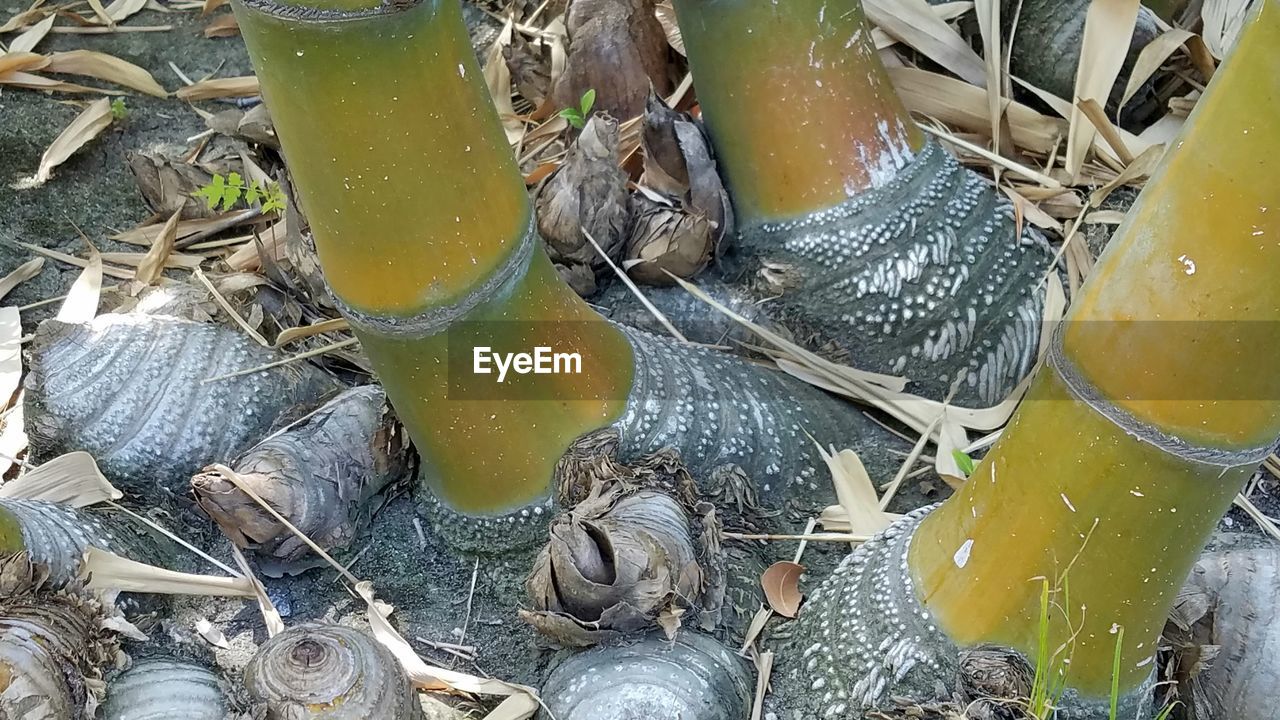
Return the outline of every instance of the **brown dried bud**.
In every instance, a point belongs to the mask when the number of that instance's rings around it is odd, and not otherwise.
[[[564,164],[548,181],[537,198],[538,228],[546,242],[551,259],[558,265],[583,265],[597,269],[603,268],[605,262],[583,232],[588,233],[611,257],[616,257],[626,236],[629,216],[627,177],[618,165],[619,125],[610,117],[597,115],[592,118],[569,149]]]
[[[580,99],[588,90],[597,90],[596,108],[618,118],[627,119],[641,115],[651,86],[664,96],[674,89],[668,71],[669,56],[666,35],[655,14],[653,0],[575,0],[569,6],[565,25],[570,39],[566,70],[557,80],[553,97],[558,107],[577,107]]]
[[[631,277],[638,282],[653,285],[670,285],[675,283],[667,273],[683,278],[692,277],[704,268],[710,260],[715,243],[715,227],[705,216],[690,213],[678,207],[638,194],[633,197],[635,219],[631,235],[626,248],[624,266]]]
[[[253,447],[233,464],[238,479],[326,551],[345,548],[370,518],[374,498],[390,484],[407,477],[411,465],[407,437],[391,412],[381,387],[373,385],[348,390],[305,417]],[[309,547],[219,471],[207,470],[190,481],[199,505],[237,546],[256,550],[264,561],[263,569],[270,574],[293,569],[309,552]]]
[[[186,163],[177,150],[171,152],[158,151],[131,151],[126,154],[127,163],[145,203],[155,214],[168,216],[181,208],[183,219],[212,217],[218,214],[218,210],[209,208],[206,202],[193,195],[195,191],[212,181],[212,173],[199,166]]]
[[[712,555],[707,544],[718,529],[709,506],[698,508],[712,518],[710,523],[692,522],[688,509],[668,494],[650,489],[632,493],[618,484],[609,489],[597,484],[591,496],[552,522],[549,542],[540,554],[526,585],[534,610],[521,615],[541,632],[566,646],[587,646],[613,636],[660,624],[672,636],[682,614],[698,608],[703,599],[718,606],[722,593],[707,591],[709,578],[719,573],[704,571],[703,565]]]

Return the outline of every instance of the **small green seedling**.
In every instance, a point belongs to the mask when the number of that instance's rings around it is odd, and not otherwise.
[[[117,121],[125,119],[129,112],[128,108],[123,97],[116,97],[110,104],[110,108],[113,119]]]
[[[967,477],[972,475],[975,469],[975,462],[968,454],[958,449],[952,449],[953,456],[959,468]]]
[[[205,199],[209,209],[216,209],[220,204],[223,211],[231,210],[243,197],[245,205],[250,207],[259,205],[263,213],[285,210],[285,195],[277,182],[269,182],[264,185],[255,180],[246,185],[240,173],[232,172],[225,176],[216,173],[209,184],[203,186],[192,194]]]
[[[580,130],[584,128],[586,123],[590,116],[596,97],[596,91],[593,89],[589,89],[584,94],[580,100],[579,107],[572,107],[566,108],[560,112],[560,116],[566,119],[571,126]]]

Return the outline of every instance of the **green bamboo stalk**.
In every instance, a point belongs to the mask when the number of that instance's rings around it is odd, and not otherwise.
[[[675,5],[696,84],[700,104],[739,222],[739,235],[719,269],[720,278],[756,300],[769,298],[761,311],[804,336],[843,346],[857,367],[908,377],[917,393],[944,398],[957,377],[962,381],[955,403],[969,407],[1002,401],[1032,368],[1043,306],[1043,278],[1053,257],[1038,231],[1020,228],[1009,201],[918,129],[889,83],[858,0],[677,0]]]
[[[1032,388],[1000,440],[957,494],[929,515],[916,514],[850,558],[805,610],[791,647],[825,667],[877,668],[889,682],[862,688],[855,701],[866,704],[929,687],[932,677],[955,671],[958,648],[985,643],[1008,645],[1030,656],[1042,647],[1041,592],[1046,578],[1055,591],[1047,629],[1047,648],[1065,648],[1067,702],[1075,717],[1106,717],[1113,679],[1120,692],[1120,717],[1149,713],[1157,640],[1175,596],[1219,517],[1280,436],[1280,382],[1264,361],[1280,349],[1280,290],[1267,276],[1280,260],[1279,217],[1280,191],[1265,166],[1280,141],[1280,76],[1273,72],[1280,43],[1280,3],[1265,2],[1208,90],[1084,287]],[[846,621],[858,642],[804,649],[817,630]],[[795,664],[782,671],[783,696],[812,710],[820,700],[798,699],[808,684]],[[908,641],[886,650],[878,644],[887,631]],[[867,616],[882,612],[902,622],[901,628]],[[853,684],[843,669],[827,682]],[[1121,661],[1118,678],[1111,672],[1118,642]]]
[[[424,500],[440,531],[462,547],[484,550],[537,539],[550,512],[557,463],[576,442],[595,431],[607,431],[613,439],[599,442],[626,459],[669,445],[681,450],[690,469],[704,478],[726,464],[739,464],[760,486],[762,498],[775,506],[819,504],[818,457],[807,451],[806,429],[824,441],[872,445],[887,436],[862,416],[816,391],[735,359],[625,330],[602,319],[559,280],[533,229],[525,188],[466,40],[457,0],[312,6],[245,0],[234,7],[317,243],[319,258],[338,305],[350,321],[423,459]],[[530,349],[538,345],[581,353],[582,374],[537,376],[524,394],[492,395],[493,379],[456,366],[459,346]]]

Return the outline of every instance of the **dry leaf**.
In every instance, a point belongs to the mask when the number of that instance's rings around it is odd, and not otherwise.
[[[509,144],[514,145],[520,143],[525,131],[524,124],[515,111],[512,98],[511,73],[502,50],[511,44],[513,33],[513,19],[508,19],[497,39],[490,48],[486,57],[482,73],[487,87],[504,129]]]
[[[107,95],[112,94],[111,90],[89,87],[61,81],[20,71],[14,71],[4,75],[0,75],[0,85],[6,85],[17,87],[48,91],[55,91],[73,93],[87,93]]]
[[[1066,171],[1073,179],[1078,177],[1089,148],[1093,143],[1097,131],[1078,106],[1080,100],[1093,100],[1101,106],[1105,105],[1125,60],[1137,20],[1140,5],[1139,0],[1092,0],[1087,12],[1081,50],[1081,58],[1075,81],[1075,100],[1070,117],[1066,158]]]
[[[166,97],[168,93],[159,85],[151,74],[143,68],[111,55],[87,50],[74,50],[74,51],[54,53],[48,56],[49,61],[45,69],[48,72],[88,76],[121,85],[155,97]]]
[[[20,387],[23,370],[21,350],[22,331],[20,313],[17,307],[0,307],[0,403],[7,406],[14,393]]]
[[[827,520],[823,522],[825,529],[842,531],[858,535],[874,535],[890,525],[896,517],[882,511],[874,484],[856,452],[846,449],[834,454],[819,446],[818,450],[830,470],[837,497],[847,525],[842,528],[827,527]],[[829,514],[823,517],[830,519]]]
[[[2,416],[3,427],[0,431],[0,476],[6,475],[20,454],[28,448],[29,439],[25,431],[25,418],[24,405],[25,391],[20,390],[15,398],[12,407]]]
[[[0,54],[0,76],[10,72],[42,69],[49,64],[49,59],[45,55],[29,52],[15,52]]]
[[[1203,20],[1203,38],[1209,50],[1217,59],[1222,60],[1233,46],[1243,26],[1254,3],[1253,0],[1204,0],[1201,16]]]
[[[865,0],[864,5],[868,19],[891,36],[912,47],[966,81],[975,85],[985,85],[986,69],[983,61],[960,35],[934,12],[924,0]]]
[[[114,487],[101,472],[92,456],[82,451],[75,451],[55,458],[23,474],[16,479],[0,487],[0,497],[4,497],[53,502],[80,508],[123,497],[123,493]]]
[[[90,7],[102,24],[109,25],[115,24],[107,13],[105,7],[101,5],[101,0],[87,0]]]
[[[253,596],[257,602],[267,630],[268,637],[274,637],[285,630],[284,622],[278,610],[267,593],[265,588],[253,573],[239,547],[232,543],[230,548],[238,567],[243,575],[243,579],[247,580],[253,592]]]
[[[7,275],[0,279],[0,300],[5,297],[20,284],[35,277],[42,271],[44,264],[44,258],[34,258],[19,266]]]
[[[31,52],[34,48],[49,32],[56,18],[55,14],[51,14],[43,20],[37,23],[21,34],[10,43],[8,53],[14,53]]]
[[[218,16],[209,22],[205,27],[203,33],[205,38],[221,38],[234,37],[240,34],[240,29],[235,15],[231,13],[227,13]]]
[[[70,323],[90,322],[96,316],[100,300],[103,274],[103,263],[100,253],[91,244],[90,249],[90,258],[83,270],[71,287],[59,310],[56,319],[61,322]]]
[[[1200,37],[1186,30],[1174,28],[1165,32],[1143,48],[1136,61],[1121,99],[1120,107],[1124,107],[1137,92],[1178,48],[1186,45],[1193,54],[1192,44],[1204,45]],[[1211,63],[1208,71],[1213,72]]]
[[[177,98],[188,101],[194,101],[221,98],[252,97],[260,95],[260,86],[256,76],[239,76],[241,77],[221,78],[203,80],[177,90],[174,94]]]
[[[188,574],[164,569],[127,559],[95,547],[89,547],[86,552],[80,571],[81,579],[87,579],[85,590],[115,590],[127,592],[224,597],[254,597],[254,590],[248,579],[244,578]]]
[[[148,0],[115,0],[105,7],[106,14],[116,23],[128,18],[141,11],[147,4]]]
[[[804,566],[788,561],[779,561],[767,568],[760,579],[767,601],[774,612],[788,618],[796,618],[803,596],[799,589],[799,580],[805,570]]]
[[[910,111],[935,118],[962,131],[988,135],[992,131],[987,92],[964,81],[915,68],[888,68],[889,77],[896,90]],[[1060,138],[1066,134],[1066,124],[1059,120],[1045,115],[1021,103],[1005,100],[1003,112],[1011,131],[1011,138],[1016,146],[1039,153],[1047,154],[1053,151]]]
[[[682,56],[687,56],[681,31],[679,27],[676,14],[672,0],[662,0],[655,5],[655,14],[665,33],[672,48]]]
[[[181,214],[181,208],[172,214],[162,227],[151,247],[138,265],[133,279],[142,286],[151,285],[161,278],[168,259],[174,247],[178,222]]]
[[[110,103],[105,97],[93,102],[65,129],[57,136],[42,156],[35,178],[35,185],[41,185],[48,181],[54,168],[67,160],[70,156],[109,126],[113,118]]]
[[[205,618],[201,618],[194,623],[194,629],[199,635],[213,646],[224,649],[230,649],[230,645],[222,631],[215,627],[210,621]]]

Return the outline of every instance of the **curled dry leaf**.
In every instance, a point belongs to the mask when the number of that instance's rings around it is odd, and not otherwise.
[[[790,561],[779,561],[767,568],[761,577],[761,583],[770,608],[783,617],[793,618],[797,615],[803,596],[799,588],[799,581],[805,570],[804,566]]]
[[[30,562],[24,553],[0,559],[0,659],[0,717],[28,720],[88,720],[93,717],[101,687],[101,670],[114,661],[119,650],[113,635],[104,629],[106,614],[96,601],[77,595],[52,592],[45,586],[43,570]]]
[[[179,89],[174,93],[177,98],[188,101],[206,100],[220,98],[252,97],[260,95],[260,86],[256,76],[242,76],[238,77],[207,79]]]
[[[624,266],[632,278],[638,282],[653,285],[669,285],[673,282],[671,275],[683,278],[691,277],[704,268],[710,260],[714,246],[714,225],[705,217],[638,194],[633,196],[634,218],[631,234],[626,246]]]
[[[536,107],[540,107],[549,94],[551,87],[551,63],[548,56],[552,50],[539,39],[538,44],[527,40],[523,33],[514,33],[510,44],[502,46],[502,52],[509,74],[511,82],[520,95]]]
[[[34,180],[35,185],[42,185],[50,179],[53,169],[64,162],[74,153],[103,131],[113,120],[110,103],[105,97],[90,103],[54,140],[42,156]]]
[[[217,208],[209,208],[207,203],[193,194],[196,190],[212,181],[212,173],[198,165],[184,162],[185,149],[156,148],[148,150],[129,151],[126,155],[126,161],[144,200],[152,211],[166,216],[179,210],[183,220],[214,217],[219,214]],[[154,238],[149,244],[154,246]]]
[[[87,76],[124,86],[155,97],[166,97],[168,93],[160,86],[149,72],[142,68],[112,55],[88,50],[76,50],[67,52],[56,52],[48,56],[48,62],[44,69],[48,72]]]
[[[626,267],[634,280],[654,285],[671,285],[670,274],[687,279],[702,270],[724,238],[733,232],[734,218],[728,195],[714,161],[709,141],[698,123],[688,116],[670,109],[656,94],[648,98],[641,134],[644,156],[643,184],[675,199],[671,202],[664,202],[646,193],[635,194],[632,199],[634,223],[626,251]]]
[[[266,104],[259,104],[246,111],[234,108],[216,113],[206,118],[206,126],[224,135],[241,139],[247,142],[261,144],[278,150],[280,146]]]
[[[134,278],[135,282],[143,286],[152,285],[163,276],[163,272],[173,250],[176,239],[176,228],[182,211],[176,210],[162,227],[151,247],[139,263]]]
[[[709,504],[694,511],[703,513],[699,522],[680,501],[658,490],[629,491],[618,485],[608,488],[597,484],[588,498],[552,522],[549,541],[540,554],[526,585],[534,611],[522,613],[522,617],[540,631],[563,645],[581,647],[657,624],[673,634],[682,614],[709,600],[718,607],[720,589],[707,594],[708,579],[719,574],[703,572],[703,564],[717,561],[704,544],[718,529]]]
[[[387,486],[407,476],[411,466],[407,438],[392,413],[381,386],[371,385],[346,391],[317,410],[254,446],[233,464],[239,480],[275,508],[277,512],[326,551],[346,548],[371,516],[375,499]],[[192,486],[199,505],[238,547],[257,550],[269,575],[293,569],[309,554],[310,548],[241,489],[215,469],[210,468],[192,478]]]
[[[240,29],[234,14],[226,13],[218,16],[207,23],[203,32],[205,38],[221,38],[234,37],[240,35]]]
[[[552,261],[561,266],[585,266],[592,269],[603,268],[604,262],[585,234],[589,234],[611,257],[616,257],[625,238],[629,216],[626,173],[618,166],[619,125],[612,118],[596,114],[589,122],[570,148],[562,166],[544,186],[536,201],[539,230],[546,242]]]
[[[555,85],[553,98],[558,107],[578,107],[580,99],[589,89],[597,92],[595,107],[619,119],[629,119],[642,114],[651,86],[662,95],[670,94],[674,88],[668,73],[668,44],[666,35],[654,12],[653,0],[575,0],[569,7],[566,22],[569,39],[567,66]]]

